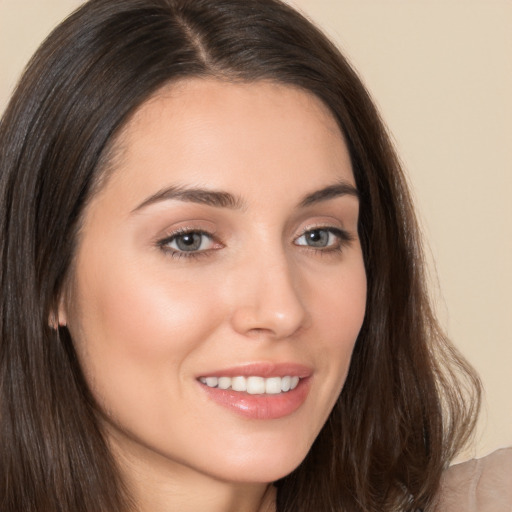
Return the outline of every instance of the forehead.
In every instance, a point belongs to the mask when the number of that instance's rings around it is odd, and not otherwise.
[[[140,107],[126,125],[114,143],[114,160],[110,182],[129,181],[136,193],[153,192],[151,188],[168,185],[168,182],[225,188],[242,184],[264,192],[265,186],[282,180],[289,181],[303,177],[309,180],[310,188],[323,185],[335,175],[353,184],[353,179],[349,155],[339,126],[328,108],[313,94],[292,86],[266,81],[248,83],[230,82],[207,78],[193,78],[174,83],[161,89]]]
[[[286,112],[287,116],[281,121],[292,120],[313,116],[323,123],[325,129],[330,130],[333,135],[338,136],[342,134],[329,108],[313,93],[295,86],[274,81],[264,80],[250,82],[221,80],[211,77],[193,77],[174,82],[161,88],[139,107],[123,131],[124,137],[129,137],[137,130],[166,116],[171,116],[176,119],[185,117],[191,120],[200,118],[202,122],[220,123],[225,119],[238,122],[242,121],[241,116],[245,116],[245,123],[247,127],[256,122],[277,121],[274,114]],[[276,110],[268,111],[269,107]]]

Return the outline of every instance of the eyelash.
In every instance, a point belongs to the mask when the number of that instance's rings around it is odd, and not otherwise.
[[[313,251],[318,254],[323,255],[336,253],[340,253],[353,241],[354,237],[348,232],[340,228],[328,226],[314,226],[312,227],[308,227],[302,231],[301,235],[295,239],[295,242],[308,234],[311,234],[315,232],[326,232],[330,235],[333,235],[337,239],[336,243],[332,246],[318,248],[313,246],[303,245],[298,245],[305,250]]]
[[[221,247],[223,245],[216,241],[213,234],[201,229],[187,228],[183,228],[175,231],[168,236],[157,242],[158,247],[167,254],[174,258],[180,259],[181,258],[198,258],[211,255],[212,249],[193,251],[186,251],[174,249],[168,246],[176,240],[187,235],[200,235],[209,239],[215,244],[216,242]]]
[[[213,234],[201,229],[193,229],[184,228],[176,231],[157,242],[157,246],[167,254],[174,258],[181,259],[181,258],[194,259],[211,255],[213,251],[223,247],[221,243],[216,240]],[[300,235],[294,239],[294,243],[301,238],[314,232],[326,232],[330,235],[334,235],[337,239],[337,243],[333,246],[318,248],[304,244],[295,244],[303,250],[313,251],[318,254],[323,255],[333,253],[341,253],[345,247],[352,242],[354,238],[351,234],[344,230],[336,227],[322,226],[305,228]],[[185,235],[198,235],[209,238],[213,244],[217,244],[218,248],[212,248],[201,250],[197,250],[187,251],[174,249],[168,246],[181,237],[187,236]]]

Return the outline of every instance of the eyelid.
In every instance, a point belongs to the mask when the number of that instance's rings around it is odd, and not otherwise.
[[[334,232],[345,238],[349,239],[353,239],[354,235],[348,230],[343,227],[340,223],[333,220],[319,220],[319,221],[308,224],[300,228],[295,238],[297,238],[311,231],[318,230],[325,230],[329,231]]]
[[[191,226],[183,226],[176,229],[157,239],[156,244],[163,252],[177,258],[191,258],[208,255],[213,251],[217,250],[223,247],[222,243],[218,239],[214,233],[203,228]],[[188,234],[198,234],[207,237],[212,241],[213,246],[205,249],[186,251],[168,246],[177,238]]]
[[[302,248],[319,252],[340,251],[356,238],[348,231],[341,227],[323,223],[307,226],[301,230],[300,234],[294,238],[294,243]],[[321,231],[326,231],[332,234],[338,238],[339,242],[338,244],[321,247],[310,246],[306,244],[296,244],[297,240],[309,233],[316,230]]]
[[[163,252],[171,256],[178,258],[183,257],[187,259],[211,255],[215,251],[224,247],[224,245],[219,239],[214,230],[206,229],[198,225],[185,225],[170,230],[155,240],[155,245]],[[318,222],[304,227],[293,239],[293,243],[301,249],[320,253],[341,252],[350,242],[356,238],[353,234],[338,225],[335,225],[331,222]],[[188,251],[173,247],[169,245],[180,236],[187,234],[198,234],[211,240],[211,246],[205,249],[197,249]],[[338,243],[332,243],[325,246],[318,246],[296,243],[300,238],[315,230],[322,231],[326,231],[336,237]]]

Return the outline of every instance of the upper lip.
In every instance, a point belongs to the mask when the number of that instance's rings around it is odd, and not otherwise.
[[[295,376],[302,378],[310,377],[313,372],[311,368],[303,364],[288,362],[277,363],[269,362],[262,362],[258,363],[249,363],[202,373],[197,377],[217,377],[224,376],[229,377],[246,376],[274,377]]]

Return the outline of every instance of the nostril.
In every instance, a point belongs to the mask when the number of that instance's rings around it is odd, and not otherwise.
[[[264,307],[245,307],[237,306],[234,311],[231,320],[234,329],[241,334],[254,338],[269,337],[275,339],[280,339],[292,336],[303,329],[306,325],[307,314],[305,310],[299,303],[285,311],[281,308],[277,308],[268,302]]]
[[[232,302],[232,325],[235,331],[253,338],[267,336],[276,339],[285,338],[293,335],[304,328],[308,322],[309,317],[301,292],[300,281],[301,275],[295,275],[294,268],[284,259],[286,255],[274,251],[265,253],[251,254],[239,268],[238,279],[231,280]]]

